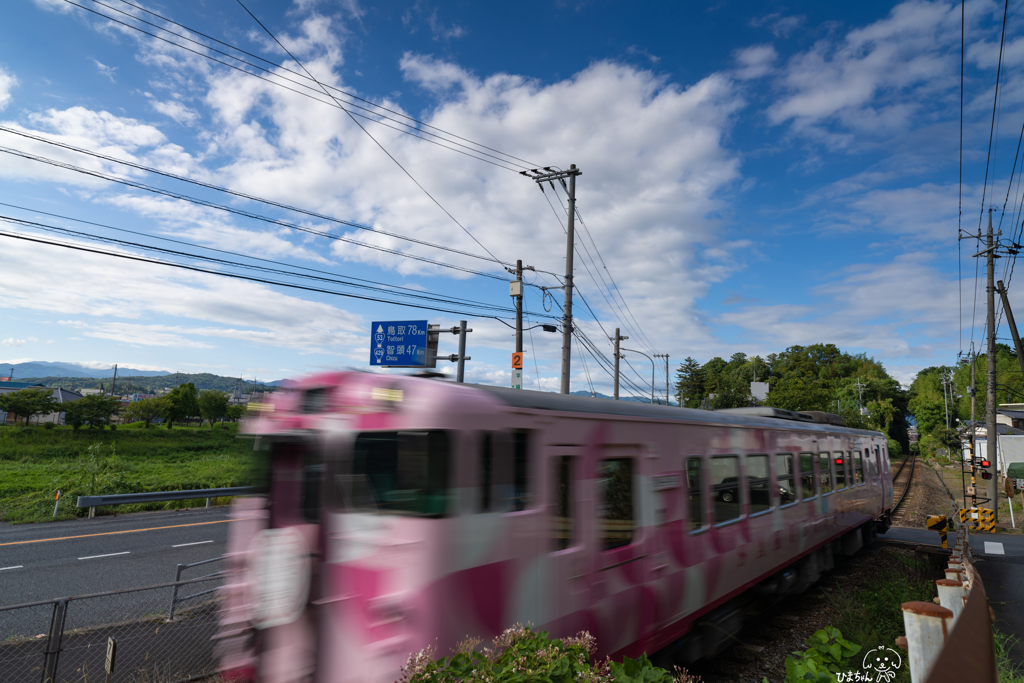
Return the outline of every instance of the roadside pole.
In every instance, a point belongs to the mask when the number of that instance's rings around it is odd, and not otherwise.
[[[624,340],[628,340],[628,337],[620,335],[620,328],[616,328],[613,340],[614,344],[614,383],[613,400],[619,400],[620,357],[621,359],[620,348],[620,341]]]
[[[986,459],[989,463],[990,477],[986,481],[986,496],[994,514],[994,520],[998,523],[998,487],[996,481],[997,468],[995,466],[998,446],[997,417],[997,402],[996,391],[997,387],[995,311],[995,296],[996,290],[994,282],[995,248],[992,221],[992,210],[990,207],[988,221],[986,251],[987,273],[987,365],[986,369],[987,389],[986,405],[987,447]]]
[[[666,405],[670,405],[669,382],[669,354],[655,354],[656,358],[665,358],[665,381],[666,401]]]

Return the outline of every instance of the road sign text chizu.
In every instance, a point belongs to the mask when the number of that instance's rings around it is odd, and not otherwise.
[[[423,367],[427,365],[428,321],[376,321],[371,324],[370,366],[407,367]]]

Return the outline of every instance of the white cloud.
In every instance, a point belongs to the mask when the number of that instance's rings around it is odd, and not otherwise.
[[[738,66],[735,72],[737,78],[744,80],[759,78],[772,72],[774,63],[778,58],[778,53],[771,44],[750,47],[738,50],[733,54]]]
[[[91,60],[94,62],[100,75],[107,77],[113,84],[115,81],[114,75],[118,68],[106,65],[95,59]]]
[[[0,341],[3,345],[7,346],[18,347],[23,346],[27,340],[23,339],[16,339],[13,337],[9,337],[9,338],[1,340]]]
[[[421,24],[427,25],[434,40],[447,40],[463,37],[467,32],[465,28],[453,22],[448,26],[438,17],[438,7],[430,7],[422,0],[417,0],[402,16],[402,23],[409,29],[410,33],[415,33]]]
[[[199,118],[199,114],[194,110],[175,100],[161,101],[155,99],[151,99],[150,104],[156,111],[172,119],[178,123],[185,125],[193,125]]]
[[[852,30],[840,39],[823,38],[809,50],[795,55],[788,61],[777,83],[783,94],[768,110],[769,119],[776,124],[790,122],[797,131],[828,135],[813,127],[824,122],[836,123],[860,135],[895,132],[909,127],[915,114],[946,90],[957,85],[953,77],[959,66],[949,46],[959,42],[960,14],[958,5],[912,1],[895,6],[887,17],[865,27]],[[831,141],[835,147],[850,144],[847,138],[833,135]]]
[[[763,17],[751,19],[750,22],[751,26],[756,27],[766,26],[775,36],[784,38],[789,36],[793,31],[801,26],[806,19],[803,15],[785,16],[780,13],[772,13]]]
[[[0,110],[3,110],[12,100],[11,90],[18,84],[16,77],[0,66]]]

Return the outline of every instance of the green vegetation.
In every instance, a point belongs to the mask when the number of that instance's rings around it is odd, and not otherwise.
[[[836,683],[838,673],[848,670],[851,666],[851,658],[862,650],[862,646],[846,641],[838,629],[829,626],[812,634],[806,642],[808,649],[802,652],[795,652],[785,660],[786,676],[786,683],[801,681],[814,681],[818,683]]]
[[[1018,641],[1016,637],[1011,635],[1005,634],[994,628],[993,631],[995,643],[995,647],[996,665],[999,683],[1024,683],[1024,676],[1010,658],[1009,651]]]
[[[102,428],[110,422],[111,418],[121,412],[121,405],[119,399],[113,396],[91,395],[72,402],[60,404],[65,414],[65,423],[77,431],[81,426],[86,425],[91,429]]]
[[[0,427],[0,520],[11,522],[47,521],[52,518],[55,492],[60,488],[62,496],[58,520],[88,514],[74,507],[78,495],[126,493],[140,491],[175,490],[248,485],[250,476],[252,442],[247,439],[236,439],[237,425],[230,424],[221,429],[179,427],[173,430],[146,430],[142,422],[122,426],[117,430],[75,430],[63,426],[55,429]],[[200,505],[206,501],[175,501],[166,503],[119,506],[108,511],[126,512],[157,509],[171,509]]]
[[[401,683],[526,683],[530,682],[559,683],[699,683],[699,679],[677,669],[674,673],[654,666],[644,654],[637,661],[626,657],[621,664],[608,660],[592,663],[591,658],[596,650],[596,641],[589,633],[583,632],[572,638],[549,639],[547,632],[533,632],[529,626],[516,625],[495,638],[491,646],[480,652],[474,651],[481,639],[469,639],[459,643],[453,656],[434,660],[434,649],[430,647],[411,655],[402,670]]]
[[[847,584],[829,593],[830,611],[842,616],[834,625],[850,640],[868,648],[883,646],[894,647],[895,639],[905,633],[901,604],[910,601],[931,602],[936,595],[935,579],[942,576],[941,571],[926,558],[911,551],[893,548],[881,548],[876,551],[863,551],[861,560],[870,564],[870,572],[862,572],[854,585]],[[903,666],[897,673],[896,682],[909,680],[909,666]]]
[[[841,351],[833,344],[817,344],[809,346],[794,346],[779,354],[749,358],[743,353],[735,353],[728,362],[717,357],[702,365],[688,357],[677,369],[676,394],[681,405],[693,408],[717,409],[758,405],[750,396],[750,383],[755,380],[768,383],[770,389],[762,405],[797,411],[822,411],[841,414],[848,426],[880,431],[888,434],[890,455],[897,456],[909,448],[907,432],[908,396],[896,380],[889,376],[881,364],[863,354],[852,355]],[[860,404],[868,409],[869,416],[860,415]]]
[[[17,391],[3,393],[0,397],[0,412],[8,412],[25,419],[26,423],[31,423],[31,417],[52,414],[57,409],[58,403],[52,396],[53,390],[41,388],[27,388]]]

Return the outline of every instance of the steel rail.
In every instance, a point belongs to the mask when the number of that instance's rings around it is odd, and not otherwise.
[[[894,515],[901,505],[906,495],[910,488],[916,462],[916,453],[911,458],[911,466],[904,489],[898,500],[892,509],[892,514]],[[902,465],[897,475],[904,469]],[[907,462],[904,459],[904,464]]]

